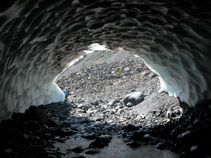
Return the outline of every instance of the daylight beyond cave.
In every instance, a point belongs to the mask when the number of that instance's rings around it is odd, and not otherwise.
[[[90,44],[95,43],[105,44],[109,48],[113,49],[120,47],[140,56],[150,68],[159,75],[161,83],[161,91],[165,91],[172,95],[180,97],[181,100],[187,102],[191,107],[198,103],[203,102],[211,98],[210,89],[211,91],[211,60],[211,56],[209,51],[211,50],[211,24],[210,20],[211,2],[204,0],[200,1],[192,0],[181,1],[171,0],[160,0],[156,1],[146,0],[141,1],[137,0],[128,1],[112,0],[94,0],[90,1],[80,0],[71,0],[52,1],[42,0],[32,1],[11,0],[4,2],[0,2],[0,85],[1,89],[0,96],[0,120],[10,117],[13,112],[22,112],[31,105],[38,105],[65,100],[62,92],[54,82],[56,76],[63,71],[69,62],[83,54],[83,50],[87,49]]]

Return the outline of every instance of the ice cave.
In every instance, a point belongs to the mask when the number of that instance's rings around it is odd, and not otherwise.
[[[1,105],[0,120],[9,118],[13,112],[22,112],[31,105],[37,105],[60,101],[64,100],[64,95],[54,81],[56,76],[64,70],[70,61],[82,55],[84,50],[92,43],[98,43],[103,44],[112,49],[121,47],[141,57],[150,68],[159,75],[161,84],[161,91],[166,91],[170,95],[177,96],[183,101],[192,107],[207,100],[211,99],[211,95],[210,91],[211,87],[211,57],[210,53],[211,45],[211,23],[210,19],[211,15],[211,2],[204,0],[199,1],[193,0],[131,0],[93,0],[89,1],[83,0],[65,0],[55,1],[40,0],[36,1],[9,0],[0,2],[0,85],[1,89],[0,98]]]
[[[158,142],[157,147],[167,144],[163,149],[170,149],[169,146],[173,146],[172,149],[181,154],[181,158],[197,156],[202,157],[210,156],[210,127],[211,71],[211,1],[207,0],[85,0],[2,0],[0,3],[0,123],[0,138],[1,142],[9,142],[0,144],[0,155],[8,157],[12,152],[13,156],[20,151],[14,151],[22,147],[18,143],[22,142],[27,148],[23,147],[26,152],[28,146],[27,141],[32,146],[28,152],[35,157],[37,153],[32,143],[39,142],[43,151],[43,138],[51,145],[51,139],[57,139],[57,135],[72,134],[75,132],[55,128],[51,121],[48,126],[33,121],[26,113],[23,117],[20,113],[24,113],[27,108],[29,112],[34,108],[36,114],[36,106],[59,102],[61,105],[61,114],[66,106],[60,103],[65,99],[64,93],[55,82],[57,76],[67,68],[70,62],[85,54],[84,50],[94,43],[98,43],[112,50],[121,48],[141,58],[150,69],[159,76],[160,86],[159,92],[166,92],[171,96],[178,97],[182,103],[188,104],[189,109],[194,109],[191,114],[184,115],[184,121],[174,122],[165,126],[155,126],[148,129],[134,127],[129,125],[130,130],[135,130],[134,134],[130,131],[126,133],[123,137],[130,135],[139,139],[140,134],[143,139],[154,138],[150,140],[152,144]],[[15,136],[16,140],[10,137],[11,131]],[[100,139],[107,141],[111,137],[103,138]],[[16,122],[8,121],[12,117]],[[30,128],[26,132],[25,127]],[[10,142],[14,145],[10,148]],[[45,120],[44,124],[50,122]],[[14,157],[21,157],[19,154]],[[42,112],[39,113],[43,117]],[[2,131],[6,128],[6,132]],[[176,145],[172,144],[176,141]],[[20,138],[24,139],[19,141]]]

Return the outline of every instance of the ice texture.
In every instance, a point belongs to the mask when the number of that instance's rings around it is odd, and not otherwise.
[[[9,118],[13,112],[22,112],[30,106],[50,103],[64,100],[64,95],[55,82],[56,76],[66,68],[69,62],[80,57],[90,44],[97,43],[104,45],[108,48],[113,49],[120,47],[133,53],[140,56],[150,68],[159,75],[161,84],[161,91],[166,91],[171,95],[176,96],[190,105],[194,106],[211,98],[211,41],[210,6],[210,2],[206,1],[200,1],[201,5],[198,2],[191,0],[187,3],[175,0],[157,1],[156,2],[149,0],[142,1],[138,0],[128,1],[117,0],[113,1],[77,1],[62,0],[58,1],[40,0],[35,1],[31,0],[26,1],[16,0],[16,1],[0,1],[0,120]]]

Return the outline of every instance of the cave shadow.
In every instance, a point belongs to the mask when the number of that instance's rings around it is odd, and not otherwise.
[[[179,154],[182,157],[205,157],[211,155],[209,148],[211,145],[210,135],[211,129],[210,125],[211,111],[211,100],[205,103],[200,105],[195,108],[189,108],[186,103],[180,102],[180,106],[184,109],[184,113],[180,119],[176,121],[171,121],[163,125],[158,125],[147,127],[143,127],[132,124],[127,124],[121,125],[116,124],[102,123],[83,117],[72,116],[69,112],[73,107],[70,103],[55,103],[44,106],[35,107],[33,106],[28,109],[25,113],[14,113],[11,120],[2,121],[0,125],[0,153],[1,157],[47,157],[51,155],[61,156],[63,154],[59,149],[55,149],[53,145],[55,142],[59,142],[63,143],[71,137],[84,137],[82,138],[93,140],[103,135],[109,135],[113,137],[120,137],[124,139],[126,144],[133,148],[141,146],[151,145],[156,148],[161,149],[167,149]]]

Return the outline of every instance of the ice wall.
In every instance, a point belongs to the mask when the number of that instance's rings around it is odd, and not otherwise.
[[[211,89],[210,78],[210,68],[211,66],[209,62],[199,62],[198,59],[194,59],[190,56],[187,56],[187,54],[183,54],[179,56],[175,56],[169,59],[170,58],[166,56],[166,57],[162,55],[162,58],[157,57],[153,54],[148,52],[147,53],[145,52],[140,55],[145,62],[146,65],[154,72],[159,75],[160,84],[161,86],[159,91],[161,92],[163,91],[168,92],[170,96],[172,96],[179,97],[181,101],[187,102],[190,106],[194,106],[198,103],[211,99],[211,93],[207,89]],[[206,56],[202,61],[206,61],[207,60]],[[198,68],[196,67],[200,67],[200,69]]]

